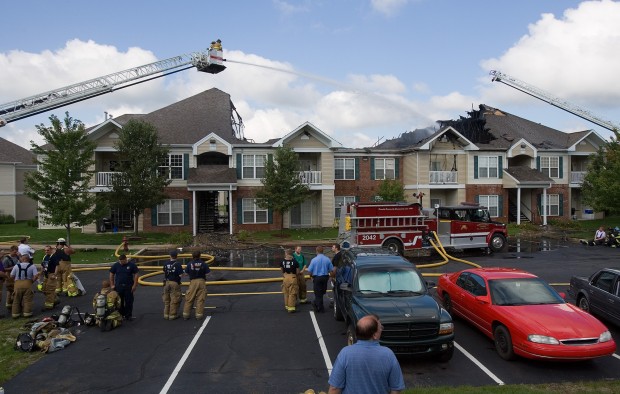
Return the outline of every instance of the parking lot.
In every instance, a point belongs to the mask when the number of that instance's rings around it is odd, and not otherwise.
[[[344,323],[336,321],[329,313],[315,314],[309,305],[301,305],[295,314],[286,313],[278,283],[259,283],[250,285],[210,286],[206,312],[209,318],[203,321],[189,320],[164,321],[162,317],[161,288],[140,286],[137,291],[134,312],[138,318],[111,332],[101,332],[95,327],[79,327],[78,340],[64,350],[48,355],[4,385],[5,391],[38,393],[51,392],[158,392],[263,393],[300,393],[307,389],[326,390],[329,370],[339,351],[346,343]],[[457,349],[452,360],[446,364],[420,359],[399,358],[407,387],[514,384],[518,383],[535,384],[539,383],[620,379],[620,358],[616,355],[586,362],[562,363],[518,359],[512,362],[503,361],[496,353],[492,341],[464,322],[457,319],[455,326]],[[517,267],[530,271],[553,284],[558,291],[565,292],[571,275],[589,275],[599,268],[616,265],[620,250],[609,248],[557,243],[540,248],[512,249],[504,253],[487,256],[468,254],[467,259],[483,266]],[[92,311],[91,300],[100,283],[107,275],[106,270],[77,273],[90,294],[69,300],[82,310]],[[211,279],[223,282],[234,279],[277,276],[277,272],[254,273],[250,272],[216,271]],[[423,273],[453,272],[467,267],[462,263],[450,263]],[[616,341],[620,343],[620,329],[607,324]],[[42,298],[38,293],[36,297],[36,312],[40,309]],[[428,281],[436,281],[435,277],[429,276]]]

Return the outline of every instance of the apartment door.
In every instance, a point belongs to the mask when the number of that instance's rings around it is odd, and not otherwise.
[[[302,203],[292,208],[290,212],[290,224],[291,228],[310,227],[312,226],[313,208],[313,204],[311,200],[307,200]]]

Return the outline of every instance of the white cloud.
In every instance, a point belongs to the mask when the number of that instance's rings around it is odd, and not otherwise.
[[[399,10],[407,4],[409,0],[371,0],[371,4],[372,8],[381,13],[388,16],[391,16],[398,12]]]

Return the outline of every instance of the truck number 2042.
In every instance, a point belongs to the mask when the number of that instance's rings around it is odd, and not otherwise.
[[[377,240],[377,236],[376,234],[374,235],[362,235],[362,241],[373,241]]]

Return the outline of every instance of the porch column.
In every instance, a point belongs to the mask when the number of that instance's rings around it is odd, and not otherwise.
[[[547,199],[546,188],[543,188],[543,196],[542,200],[543,208],[543,225],[547,225]]]
[[[229,221],[228,219],[229,225],[229,234],[232,235],[233,233],[233,209],[232,198],[232,188],[233,187],[229,186],[228,197],[228,202],[229,208],[228,206],[229,214]]]
[[[517,225],[520,225],[521,223],[520,218],[521,220],[521,189],[519,185],[517,188]]]
[[[197,213],[196,215],[197,210],[196,195],[196,191],[192,191],[192,230],[193,236],[197,236]]]

